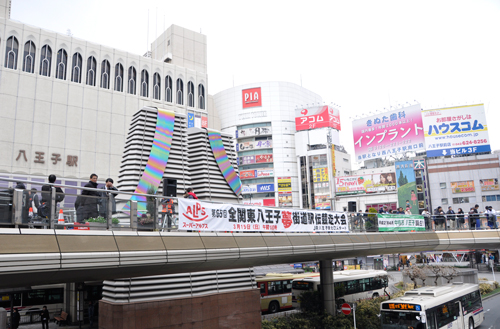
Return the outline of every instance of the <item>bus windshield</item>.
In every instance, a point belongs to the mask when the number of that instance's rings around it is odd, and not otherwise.
[[[426,324],[421,323],[417,316],[419,316],[419,313],[411,312],[403,312],[385,311],[381,311],[382,325],[382,329],[406,329],[410,328],[417,329],[424,329]]]
[[[309,282],[299,281],[293,281],[292,285],[292,289],[299,290],[307,290],[305,291],[313,290],[313,283]]]

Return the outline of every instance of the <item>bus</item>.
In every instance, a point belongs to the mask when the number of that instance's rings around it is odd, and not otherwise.
[[[261,311],[273,313],[278,312],[279,310],[292,308],[292,283],[294,279],[301,279],[307,277],[319,277],[319,273],[305,273],[301,274],[279,273],[269,273],[264,276],[257,276],[256,278],[257,286],[259,287],[261,296]]]
[[[387,288],[387,272],[380,270],[349,270],[345,271],[337,271],[333,272],[334,278],[334,284],[336,304],[340,305],[345,302],[353,302],[361,299],[374,298],[385,295],[385,288]],[[300,303],[300,295],[306,291],[316,291],[320,289],[320,277],[308,277],[294,280],[292,284],[292,303],[293,307],[298,307]]]
[[[442,286],[422,287],[406,292],[404,296],[391,300],[385,301],[381,303],[381,321],[383,329],[439,329],[443,328],[464,329],[473,329],[480,325],[484,320],[484,314],[480,292],[478,284],[454,283]]]

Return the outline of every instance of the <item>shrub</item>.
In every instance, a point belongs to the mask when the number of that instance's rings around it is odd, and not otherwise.
[[[493,291],[493,287],[490,284],[486,283],[480,283],[479,286],[480,291],[481,295],[484,295],[489,293]]]
[[[499,282],[495,281],[493,283],[495,289],[498,289],[500,285]]]
[[[105,223],[107,222],[105,218],[101,216],[96,217],[98,218],[89,218],[85,221],[92,223],[92,222],[97,223]],[[119,220],[116,218],[112,218],[112,224],[119,224]]]

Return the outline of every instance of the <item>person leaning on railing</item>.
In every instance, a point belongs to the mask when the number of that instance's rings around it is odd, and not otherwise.
[[[52,202],[52,198],[51,193],[53,185],[46,184],[42,186],[41,191],[42,198],[41,199],[41,204],[38,210],[38,214],[40,217],[47,218],[50,216],[50,211]],[[64,197],[63,190],[59,187],[55,187],[56,193],[55,204],[52,206],[54,210],[54,214],[58,213],[57,212],[57,203],[63,202],[65,195]],[[56,180],[56,176],[52,174],[48,176],[48,181],[50,184],[54,184]]]

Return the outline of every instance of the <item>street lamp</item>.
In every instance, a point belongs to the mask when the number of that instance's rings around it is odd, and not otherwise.
[[[247,187],[248,187],[248,188],[250,192],[249,196],[250,194],[250,205],[252,205],[252,196],[251,189],[249,185],[243,185]]]

